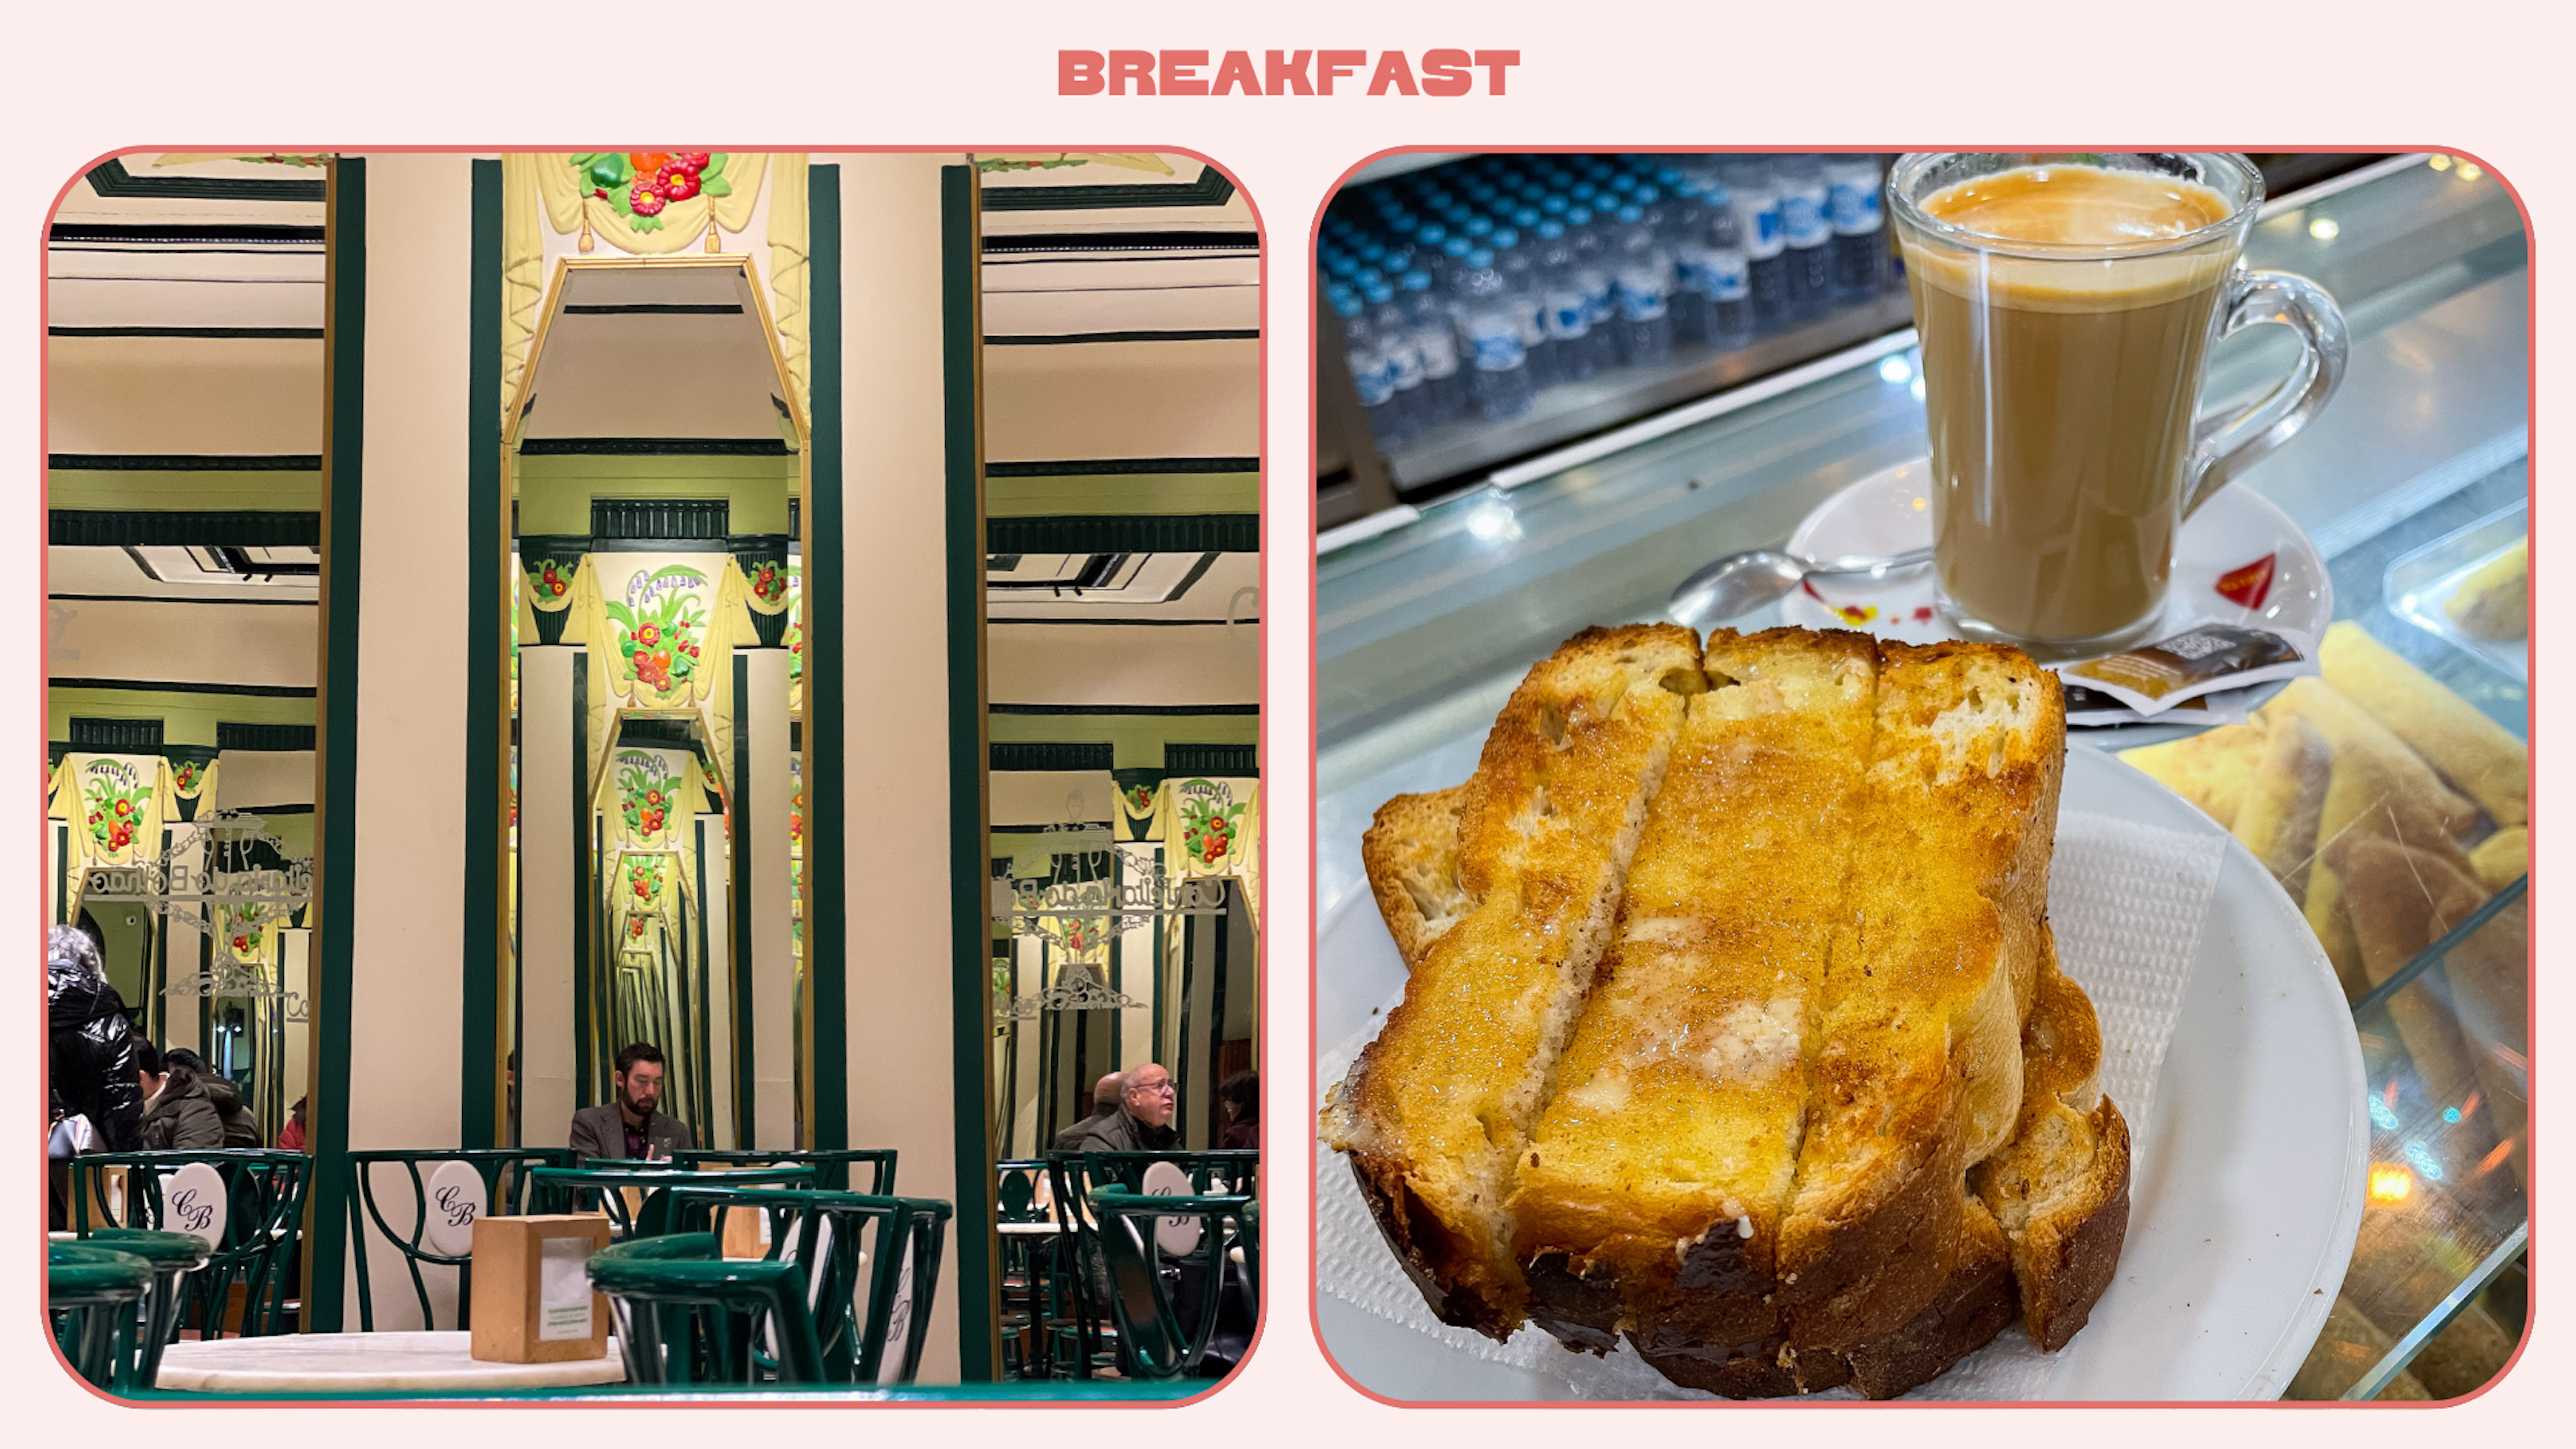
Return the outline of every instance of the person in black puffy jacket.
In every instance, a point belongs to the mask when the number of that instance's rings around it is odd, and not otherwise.
[[[69,1112],[88,1117],[105,1151],[135,1151],[140,1145],[143,1098],[138,1072],[137,1038],[120,997],[108,982],[96,944],[78,928],[56,925],[48,931],[49,1081]]]

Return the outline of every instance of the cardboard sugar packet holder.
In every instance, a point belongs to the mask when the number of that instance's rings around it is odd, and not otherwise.
[[[585,1267],[591,1254],[610,1245],[610,1220],[597,1213],[479,1218],[473,1225],[471,1355],[485,1362],[542,1363],[606,1357],[611,1316],[607,1300],[592,1290]]]

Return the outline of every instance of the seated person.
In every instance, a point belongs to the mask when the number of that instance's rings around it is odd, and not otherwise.
[[[223,1123],[225,1148],[257,1149],[263,1145],[261,1131],[245,1104],[237,1084],[213,1071],[194,1050],[175,1046],[164,1053],[165,1061],[187,1068],[204,1087],[208,1099]]]
[[[1089,1129],[1119,1112],[1123,1097],[1124,1078],[1122,1073],[1111,1072],[1098,1079],[1094,1087],[1092,1113],[1087,1117],[1067,1127],[1055,1135],[1051,1145],[1054,1152],[1080,1151],[1078,1144]]]
[[[203,1084],[186,1065],[165,1061],[161,1052],[147,1041],[136,1041],[137,1078],[145,1100],[140,1146],[147,1151],[211,1151],[225,1148],[225,1127]]]
[[[656,1110],[665,1077],[663,1054],[653,1044],[638,1042],[622,1048],[615,1058],[616,1101],[578,1110],[572,1117],[569,1145],[580,1159],[668,1159],[676,1151],[694,1147],[689,1126]]]
[[[1089,1119],[1059,1140],[1059,1150],[1075,1152],[1114,1152],[1171,1150],[1180,1146],[1179,1133],[1170,1125],[1176,1112],[1176,1087],[1170,1073],[1162,1065],[1150,1062],[1125,1073],[1118,1111]]]

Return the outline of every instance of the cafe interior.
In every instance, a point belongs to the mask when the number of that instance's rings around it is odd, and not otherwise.
[[[713,1392],[903,1398],[1183,1398],[1238,1363],[1258,1323],[1262,948],[1260,238],[1247,200],[1204,159],[1154,153],[642,153],[118,154],[69,185],[48,236],[47,820],[52,1011],[49,1306],[65,1364],[114,1396],[526,1397]],[[81,1075],[142,1072],[141,1100]]]

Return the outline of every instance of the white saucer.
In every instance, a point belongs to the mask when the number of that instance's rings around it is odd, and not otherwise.
[[[2214,494],[2180,530],[2162,624],[2150,639],[2163,637],[2203,621],[2249,625],[2319,639],[2333,616],[2332,588],[2325,564],[2310,540],[2276,504],[2241,484]],[[1842,488],[1811,512],[1789,539],[1788,551],[1812,559],[1883,557],[1932,544],[1928,457],[1919,457]],[[1917,645],[1955,636],[1935,606],[1935,571],[1926,567],[1874,585],[1856,577],[1812,580],[1782,601],[1784,624],[1850,628]],[[2219,591],[2219,580],[2268,558],[2273,560],[2272,578],[2257,607],[2246,607]]]

